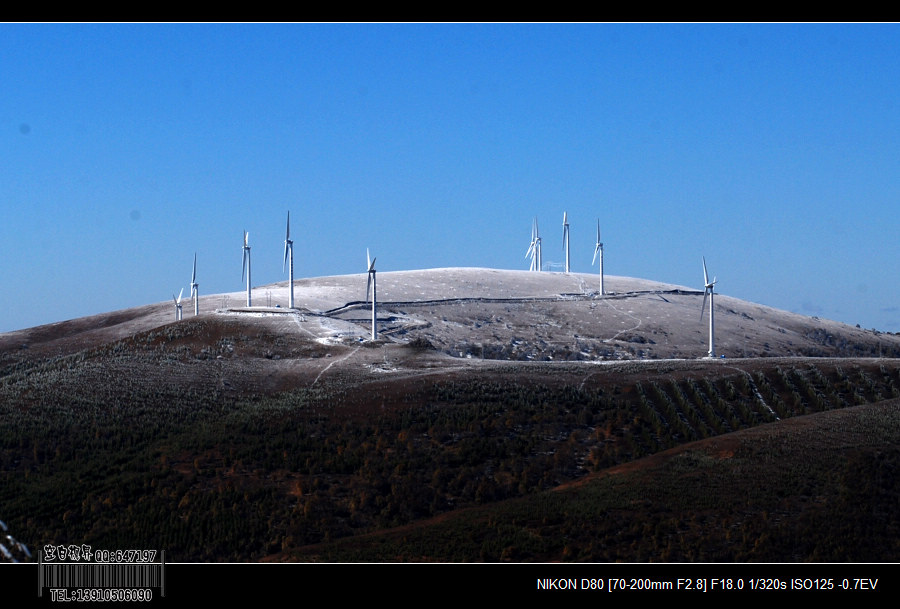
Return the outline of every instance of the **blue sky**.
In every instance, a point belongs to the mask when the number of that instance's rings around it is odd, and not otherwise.
[[[0,28],[0,208],[3,222],[0,332],[165,300],[188,284],[195,251],[201,294],[240,291],[242,230],[250,231],[255,286],[281,280],[285,215],[291,212],[297,278],[364,272],[367,246],[377,258],[379,271],[466,265],[525,270],[532,216],[540,222],[545,264],[562,263],[562,214],[569,212],[573,271],[590,273],[597,219],[601,222],[607,273],[702,287],[701,256],[705,256],[720,293],[772,306],[892,332],[900,331],[900,272],[900,25],[868,24],[2,24]]]

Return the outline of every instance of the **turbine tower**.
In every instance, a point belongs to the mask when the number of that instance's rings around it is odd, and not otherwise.
[[[705,308],[707,295],[709,296],[710,308],[709,337],[709,343],[708,358],[715,358],[714,343],[714,286],[717,281],[715,277],[711,283],[709,280],[704,256],[703,258],[703,267],[705,288],[703,301],[700,315],[702,320],[703,312]]]
[[[372,287],[372,339],[373,341],[377,340],[376,302],[377,298],[376,271],[374,267],[375,259],[370,259],[369,251],[367,247],[367,259],[368,275],[366,295],[366,302],[368,302],[369,292],[369,288]]]
[[[181,299],[182,301],[183,287],[176,298],[173,293],[173,300],[175,304],[176,310],[176,321],[180,321],[182,318],[182,308]]]
[[[198,289],[199,285],[196,281],[196,272],[197,256],[195,251],[192,275],[190,286],[191,290],[191,297],[194,304],[194,310],[195,316],[199,315],[199,294]]]
[[[247,306],[251,307],[251,286],[250,263],[250,247],[248,243],[248,232],[244,231],[243,259],[242,274],[242,281],[246,274],[247,298]]]
[[[567,221],[567,214],[564,210],[563,229],[563,248],[565,251],[565,272],[568,273],[570,272],[570,252],[569,243],[569,225]]]
[[[601,295],[605,295],[604,284],[603,253],[603,243],[601,242],[600,229],[599,218],[597,224],[597,238],[594,255],[592,262],[592,267],[599,258],[600,288]]]
[[[541,238],[539,234],[539,229],[537,219],[535,216],[534,221],[534,236],[536,247],[537,265],[535,269],[537,271],[542,271],[542,242]]]
[[[293,255],[293,242],[290,238],[290,214],[288,210],[287,218],[287,222],[284,253],[283,273],[289,259],[289,308],[294,309],[294,278]]]

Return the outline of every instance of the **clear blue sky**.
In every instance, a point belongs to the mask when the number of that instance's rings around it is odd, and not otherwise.
[[[0,24],[0,208],[3,222],[0,332],[169,299],[189,282],[193,254],[197,253],[201,294],[241,291],[241,231],[250,231],[255,286],[281,280],[285,215],[291,210],[297,278],[364,272],[367,246],[377,258],[379,271],[455,266],[526,269],[532,217],[540,219],[545,263],[562,262],[562,214],[569,212],[573,271],[590,272],[597,218],[602,228],[607,273],[702,287],[702,255],[724,294],[784,309],[889,331],[900,331],[900,25],[634,24],[295,24]]]

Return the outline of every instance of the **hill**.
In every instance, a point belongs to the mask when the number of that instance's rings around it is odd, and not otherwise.
[[[897,431],[900,426],[900,400],[889,400],[876,405],[858,406],[751,428],[681,445],[622,465],[604,469],[548,491],[457,512],[383,532],[304,547],[281,555],[281,560],[346,562],[421,561],[441,562],[473,560],[547,562],[570,561],[615,562],[867,562],[900,556],[900,530],[894,510],[900,489],[895,482],[883,483],[900,468]]]
[[[859,491],[877,511],[898,495],[892,472],[900,441],[894,399],[900,397],[900,359],[864,357],[794,357],[811,351],[827,355],[893,354],[899,338],[716,296],[717,326],[725,359],[705,360],[706,325],[698,319],[702,292],[641,280],[607,277],[608,296],[596,294],[596,276],[473,269],[444,269],[378,274],[380,341],[368,341],[364,274],[297,281],[298,311],[286,310],[287,288],[282,284],[255,289],[254,300],[267,306],[241,307],[242,293],[201,297],[201,315],[174,322],[173,306],[162,303],[0,335],[0,484],[4,490],[3,519],[30,546],[65,543],[166,549],[172,561],[349,560],[716,560],[856,560],[859,550],[875,561],[897,561],[897,547],[873,542],[862,529],[810,526],[819,536],[789,556],[771,532],[779,521],[822,523],[822,506],[850,506]],[[704,502],[704,492],[684,496],[681,511],[659,516],[651,506],[670,501],[663,496],[614,508],[595,497],[612,473],[650,471],[637,460],[673,450],[694,456],[652,462],[677,464],[681,476],[709,479],[708,445],[689,446],[698,441],[740,444],[742,458],[725,462],[751,474],[737,493],[786,473],[785,481],[736,521],[732,504]],[[600,546],[574,540],[571,531],[584,518],[614,509],[622,526],[638,526],[641,514],[659,525],[653,542],[628,550],[614,534]],[[441,536],[440,527],[475,513],[477,548]],[[445,548],[398,547],[394,531],[429,531]],[[766,456],[768,436],[802,440],[808,451],[783,450],[776,461]],[[647,476],[616,474],[632,497],[647,496]],[[724,534],[739,529],[743,541],[725,553],[729,544],[698,533],[705,528]],[[581,515],[546,507],[561,493],[572,493]],[[366,553],[365,538],[391,539],[392,555]],[[880,533],[896,532],[897,520],[892,510],[874,520]],[[545,510],[547,523],[523,525],[521,511]],[[850,469],[844,478],[833,478],[835,449]],[[835,416],[862,408],[853,425]],[[684,542],[675,550],[664,543],[675,535]],[[540,539],[536,546],[507,537]],[[738,351],[770,357],[736,357]],[[792,426],[803,415],[803,433]]]
[[[411,271],[385,272],[377,274],[380,335],[394,342],[426,341],[451,356],[540,361],[562,360],[694,358],[706,355],[708,336],[708,312],[701,317],[702,290],[639,279],[606,276],[604,296],[599,294],[599,276],[590,274],[536,272],[469,268],[452,268]],[[897,357],[900,353],[899,335],[852,327],[842,323],[799,315],[717,294],[716,299],[716,351],[726,357],[823,356]],[[370,336],[370,310],[365,301],[366,274],[296,280],[295,285],[296,311],[289,311],[287,281],[253,289],[254,308],[241,307],[246,297],[244,292],[200,296],[200,313],[294,316],[271,327],[328,342],[356,342]],[[173,304],[166,302],[0,334],[0,356],[16,359],[9,355],[19,349],[37,349],[39,353],[60,355],[112,341],[173,322]],[[185,320],[192,318],[189,304],[185,309]]]

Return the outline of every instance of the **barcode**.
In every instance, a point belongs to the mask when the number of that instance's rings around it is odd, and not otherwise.
[[[81,588],[85,587],[100,588],[143,588],[150,587],[159,589],[162,585],[162,564],[151,563],[133,564],[93,564],[89,563],[75,564],[45,564],[41,565],[42,571],[42,586],[53,588]]]

